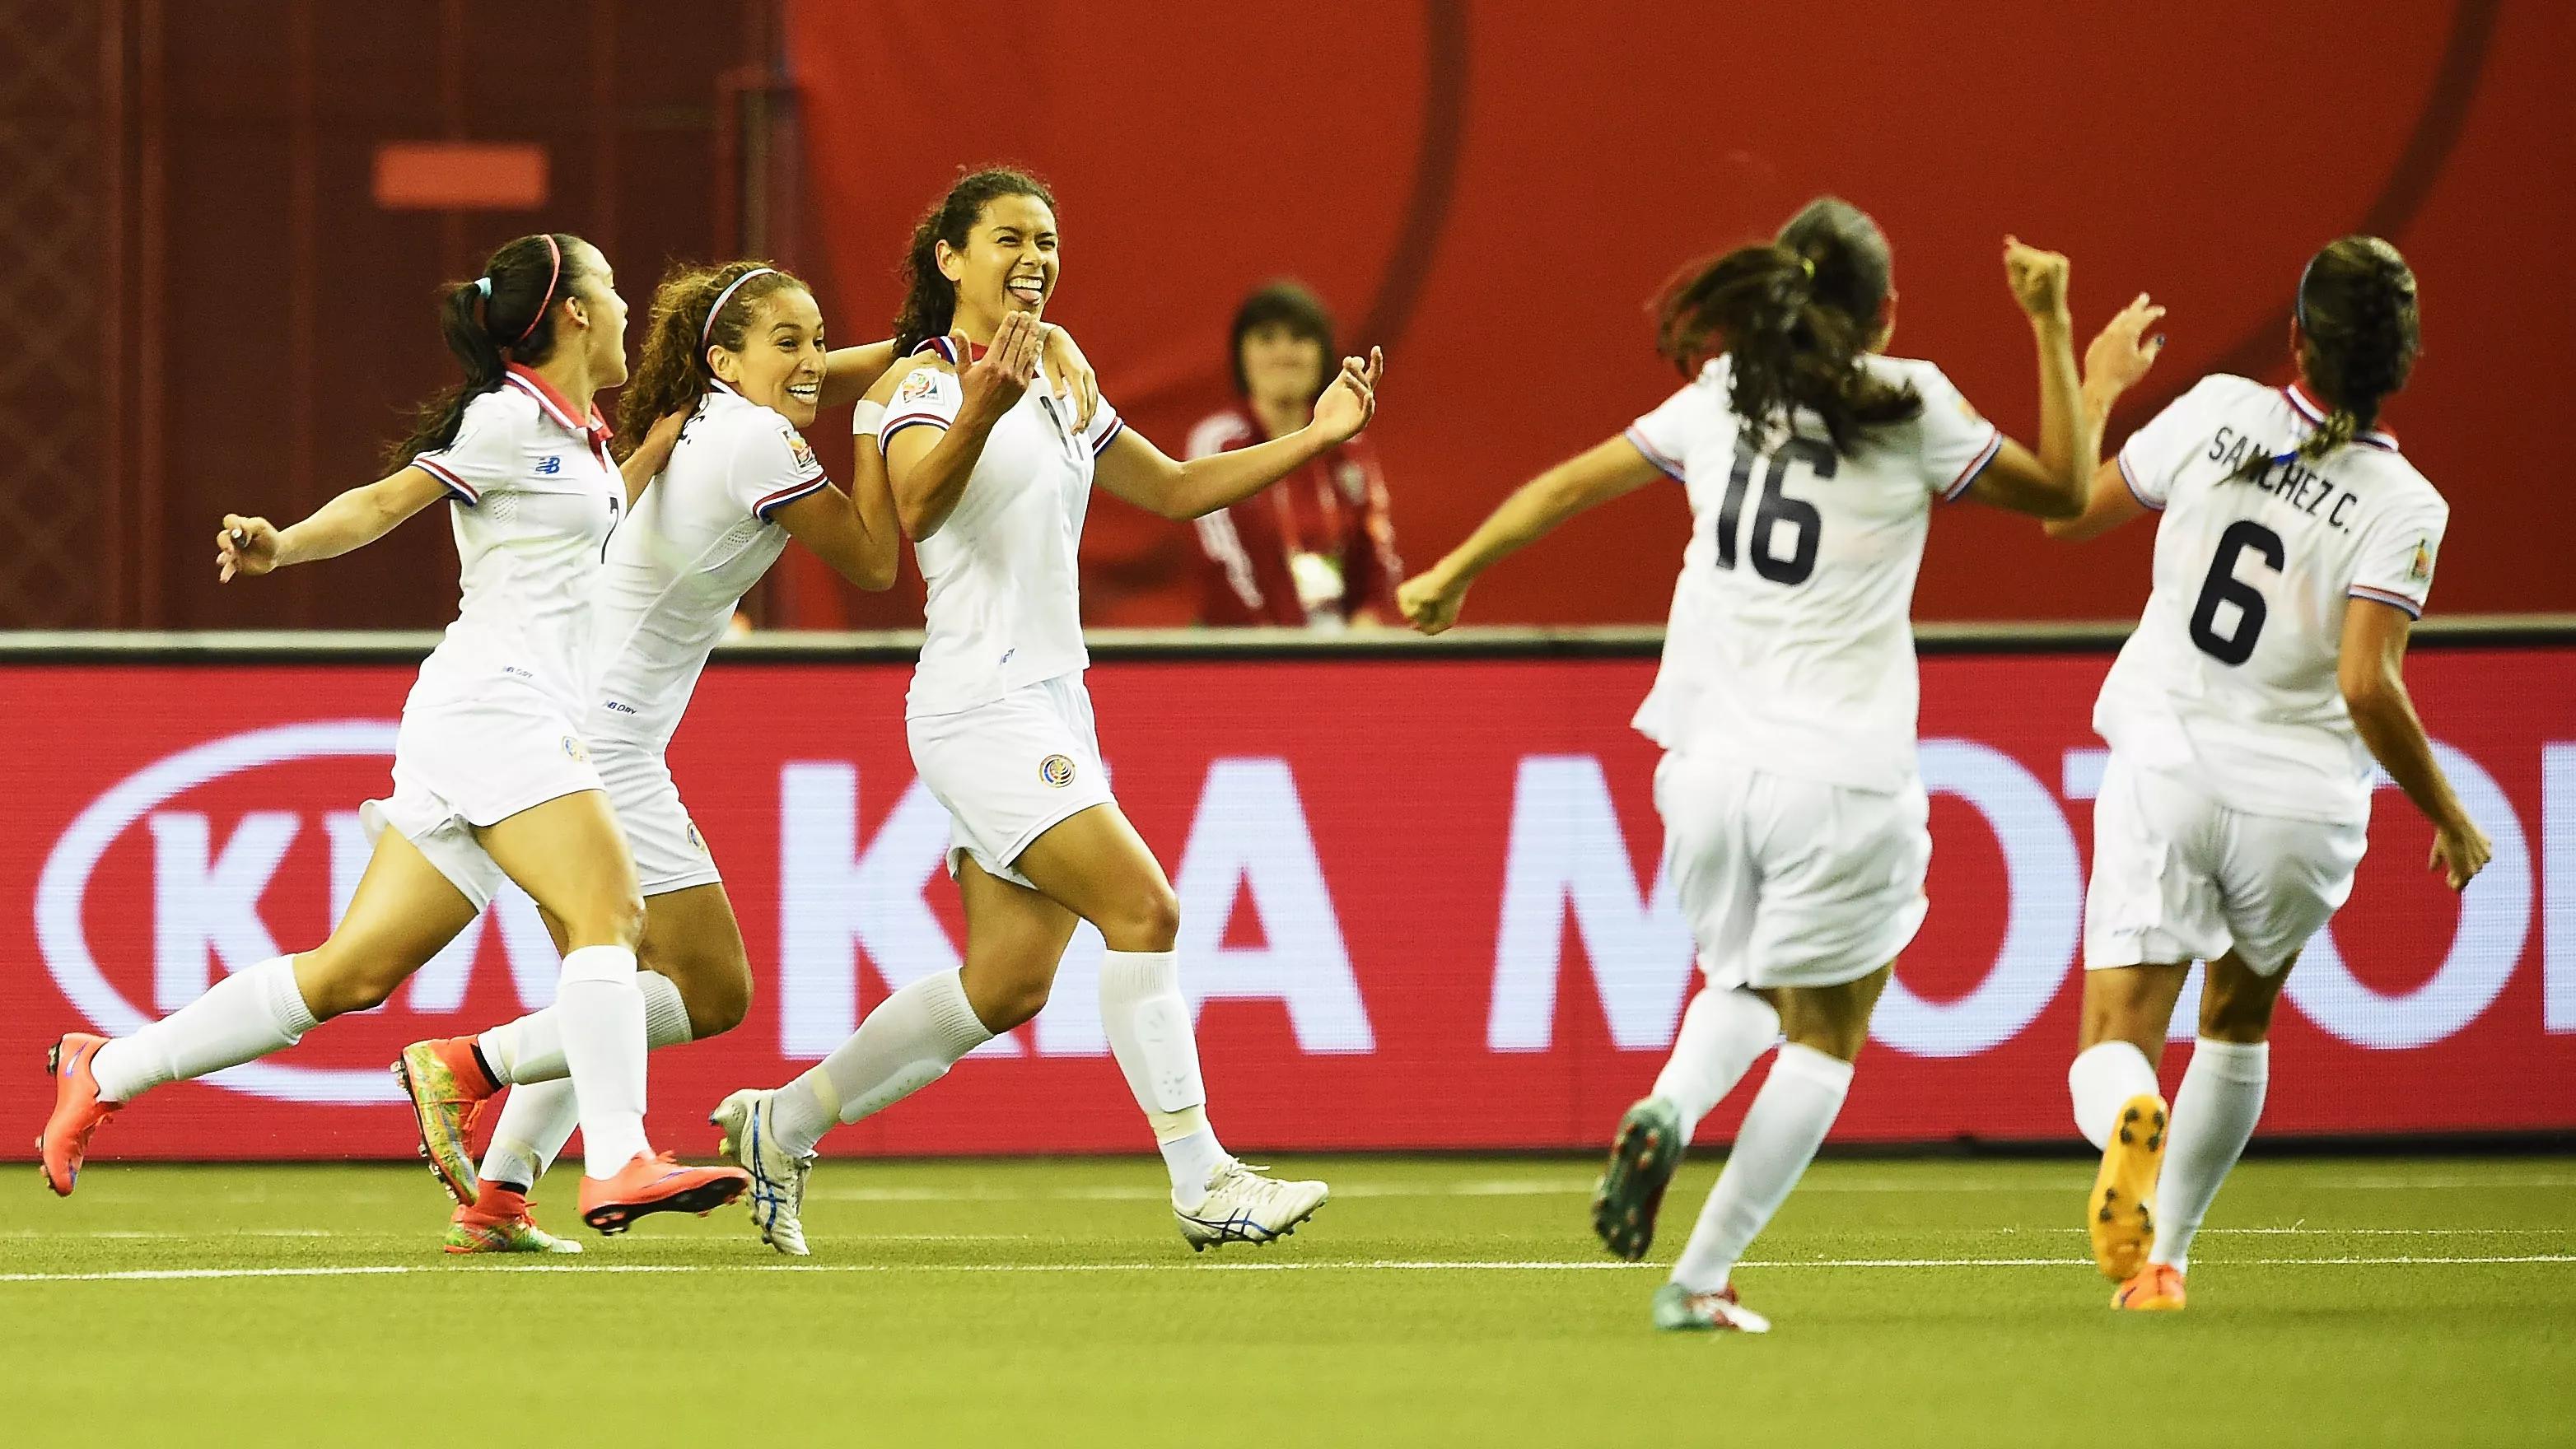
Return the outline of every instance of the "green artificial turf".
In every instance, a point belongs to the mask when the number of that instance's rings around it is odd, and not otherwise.
[[[606,1242],[576,1227],[569,1169],[540,1189],[540,1220],[587,1241],[580,1259],[444,1259],[435,1250],[445,1205],[417,1167],[147,1167],[98,1162],[70,1202],[51,1199],[29,1171],[0,1201],[0,1369],[27,1444],[858,1445],[1881,1445],[2566,1444],[2576,1429],[2576,1160],[2516,1159],[2257,1159],[2239,1169],[2200,1243],[2185,1315],[2113,1315],[2078,1228],[2090,1164],[2068,1160],[1830,1160],[1818,1165],[1736,1277],[1746,1301],[1775,1320],[1770,1336],[1657,1336],[1645,1316],[1659,1269],[1610,1264],[1585,1227],[1592,1164],[1558,1159],[1299,1159],[1276,1165],[1333,1182],[1335,1201],[1289,1243],[1193,1256],[1171,1227],[1149,1159],[823,1165],[805,1214],[816,1255],[791,1264],[750,1238],[738,1208],[702,1220],[662,1217]],[[1654,1258],[1668,1264],[1715,1170],[1697,1161],[1677,1180]]]

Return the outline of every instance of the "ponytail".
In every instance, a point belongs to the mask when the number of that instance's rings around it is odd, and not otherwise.
[[[2301,339],[2300,368],[2328,413],[2295,449],[2276,455],[2256,453],[2238,470],[2237,477],[2257,481],[2272,468],[2296,461],[2318,462],[2375,427],[2384,398],[2404,388],[2421,347],[2416,280],[2399,251],[2375,236],[2350,236],[2334,241],[2314,256],[2302,273],[2294,305]]]
[[[569,295],[580,274],[575,250],[581,239],[568,234],[535,234],[515,239],[493,253],[481,278],[449,285],[439,308],[442,338],[463,369],[463,381],[435,395],[417,409],[408,434],[386,451],[387,466],[399,468],[421,453],[441,451],[453,444],[468,406],[477,398],[501,387],[509,362],[539,363],[552,353],[558,302]]]
[[[716,383],[708,353],[712,347],[739,353],[746,344],[748,328],[761,300],[786,290],[809,290],[800,279],[763,261],[743,260],[712,268],[680,265],[668,272],[655,291],[641,359],[619,397],[619,430],[612,446],[621,457],[629,455],[657,420],[672,413],[693,413]]]
[[[938,245],[944,241],[953,252],[964,249],[987,204],[997,199],[1016,195],[1031,196],[1054,210],[1054,198],[1042,181],[1020,170],[991,166],[962,175],[916,225],[901,271],[906,294],[894,326],[894,352],[902,358],[928,338],[946,335],[953,327],[957,287],[938,268]]]
[[[1658,349],[1688,378],[1719,352],[1729,356],[1730,407],[1741,418],[1747,439],[1759,447],[1801,407],[1819,416],[1836,452],[1851,452],[1864,429],[1917,417],[1923,404],[1910,386],[1892,386],[1861,367],[1860,359],[1873,339],[1862,320],[1819,294],[1817,260],[1784,244],[1748,246],[1687,270],[1669,284],[1658,305]]]

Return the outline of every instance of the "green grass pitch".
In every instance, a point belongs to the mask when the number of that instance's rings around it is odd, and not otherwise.
[[[576,1228],[568,1168],[540,1189],[539,1219],[587,1241],[580,1259],[444,1259],[435,1250],[444,1201],[417,1167],[193,1168],[96,1164],[67,1203],[26,1177],[0,1200],[0,1374],[13,1384],[14,1442],[106,1445],[1227,1445],[2564,1444],[2576,1437],[2576,1159],[2258,1159],[2239,1169],[2202,1240],[2183,1316],[2114,1316],[2078,1229],[2090,1164],[2066,1160],[1842,1159],[1819,1163],[1737,1277],[1747,1301],[1776,1320],[1769,1337],[1657,1336],[1645,1324],[1658,1270],[1602,1258],[1584,1222],[1593,1164],[1552,1157],[1282,1160],[1334,1183],[1335,1201],[1288,1243],[1192,1256],[1161,1208],[1159,1167],[1146,1159],[824,1165],[807,1206],[815,1257],[791,1264],[751,1239],[738,1208],[706,1220],[660,1217],[607,1242]],[[1668,1264],[1715,1170],[1703,1160],[1677,1181],[1654,1257]]]

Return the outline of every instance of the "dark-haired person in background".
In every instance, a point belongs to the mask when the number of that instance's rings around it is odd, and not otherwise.
[[[1271,625],[1330,629],[1392,622],[1401,574],[1383,471],[1366,437],[1353,437],[1324,452],[1262,494],[1197,518],[1199,623],[1230,626]],[[1316,401],[1336,377],[1333,320],[1318,298],[1301,284],[1283,280],[1267,284],[1245,298],[1232,324],[1228,356],[1238,401],[1201,421],[1187,437],[1187,457],[1202,458],[1293,434],[1310,423]]]
[[[1009,169],[964,174],[918,223],[906,259],[907,295],[895,329],[900,361],[868,395],[886,409],[876,435],[898,512],[927,584],[925,643],[906,701],[906,732],[919,779],[952,818],[947,864],[959,887],[967,927],[963,967],[924,976],[894,991],[823,1062],[782,1088],[730,1097],[741,1158],[758,1179],[753,1204],[784,1232],[799,1162],[834,1124],[856,1122],[927,1086],[978,1045],[1031,1019],[1046,1002],[1076,925],[1088,920],[1105,940],[1098,998],[1107,1042],[1163,1153],[1177,1227],[1193,1248],[1283,1238],[1326,1201],[1325,1183],[1273,1179],[1227,1154],[1209,1120],[1191,1006],[1177,974],[1178,902],[1161,866],[1116,803],[1098,749],[1080,621],[1077,550],[1094,483],[1163,518],[1190,519],[1250,496],[1361,431],[1371,416],[1382,359],[1347,358],[1303,430],[1237,451],[1175,463],[1103,405],[1086,419],[1066,394],[1034,377],[1041,314],[1061,279],[1055,199],[1040,180]]]
[[[1687,268],[1661,300],[1658,345],[1689,382],[1627,430],[1521,487],[1461,546],[1399,591],[1406,617],[1430,634],[1451,625],[1475,576],[1579,512],[1668,476],[1684,485],[1694,514],[1657,679],[1635,723],[1668,752],[1654,774],[1667,863],[1707,972],[1651,1093],[1621,1119],[1593,1225],[1613,1253],[1634,1261],[1648,1249],[1661,1199],[1693,1130],[1779,1036],[1786,1037],[1683,1252],[1651,1308],[1659,1329],[1765,1331],[1768,1321],[1738,1304],[1731,1270],[1800,1178],[1841,1110],[1876,999],[1925,916],[1928,803],[1916,769],[1918,679],[1908,615],[1934,502],[1962,497],[2041,518],[2080,514],[2110,402],[2154,357],[2137,339],[2155,312],[2141,296],[2095,341],[2080,384],[2071,341],[2065,257],[2006,242],[2007,277],[2033,328],[2041,369],[2041,446],[2036,457],[1976,414],[1935,364],[1884,356],[1896,302],[1888,243],[1873,220],[1847,203],[1824,197],[1804,208],[1775,239]]]
[[[2112,748],[2094,811],[2095,848],[2085,921],[2085,996],[2070,1090],[2077,1126],[2105,1156],[2086,1213],[2099,1267],[2116,1282],[2115,1309],[2180,1311],[2191,1239],[2258,1122],[2268,1083],[2268,1029],[2278,996],[2301,949],[2348,897],[2366,844],[2374,758],[2435,827],[2430,864],[2461,890],[2489,860],[2490,847],[2440,769],[2401,676],[2411,622],[2426,605],[2448,505],[2377,424],[2383,400],[2405,386],[2418,350],[2417,287],[2409,267],[2387,241],[2354,235],[2317,252],[2299,278],[2289,342],[2299,381],[2281,388],[2226,374],[2207,376],[2142,428],[2096,474],[2083,516],[2048,526],[2059,538],[2089,539],[2151,511],[2159,513],[2150,601],[2101,688],[2093,723]],[[2156,1069],[2192,961],[2207,962],[2195,1048],[2168,1117]]]
[[[557,1013],[587,1149],[579,1202],[586,1223],[612,1234],[650,1211],[706,1211],[741,1194],[749,1180],[738,1168],[687,1168],[652,1153],[645,1133],[646,1009],[636,958],[644,915],[633,858],[586,744],[600,578],[612,530],[668,451],[670,426],[619,469],[593,394],[626,381],[626,306],[603,254],[575,235],[538,233],[503,245],[477,280],[452,286],[442,307],[443,334],[466,379],[425,408],[391,475],[343,494],[283,531],[262,517],[226,515],[216,541],[221,580],[337,557],[369,544],[444,497],[461,562],[461,607],[406,698],[394,751],[392,795],[361,810],[374,851],[343,917],[322,946],[236,971],[179,1012],[112,1041],[71,1033],[52,1049],[58,1101],[39,1143],[49,1186],[68,1195],[97,1123],[153,1086],[202,1076],[288,1048],[320,1021],[378,1005],[478,916],[505,877],[521,886],[549,918],[565,950]]]

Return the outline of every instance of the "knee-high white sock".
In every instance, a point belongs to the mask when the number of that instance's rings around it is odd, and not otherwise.
[[[2200,1038],[2173,1102],[2158,1192],[2157,1237],[2149,1261],[2187,1271],[2190,1245],[2221,1185],[2246,1146],[2260,1118],[2268,1083],[2268,1042],[2245,1044],[2220,1042]]]
[[[2069,1067],[2068,1082],[2075,1124],[2096,1149],[2107,1149],[2121,1107],[2134,1096],[2161,1093],[2157,1073],[2141,1048],[2126,1040],[2108,1040],[2080,1052]]]
[[[532,1189],[548,1170],[579,1122],[578,1096],[569,1080],[560,1079],[513,1086],[508,1092],[477,1175],[486,1184],[512,1183],[523,1190]]]
[[[1727,1284],[1732,1268],[1782,1204],[1818,1151],[1845,1099],[1853,1074],[1852,1065],[1801,1044],[1783,1044],[1673,1270],[1672,1280],[1696,1292],[1716,1291]]]
[[[173,1014],[102,1046],[91,1060],[102,1099],[126,1104],[150,1088],[175,1080],[192,1079],[290,1047],[317,1024],[294,979],[294,956],[267,959],[214,983],[203,995]]]
[[[993,1037],[967,1000],[959,970],[948,970],[927,976],[902,987],[869,1012],[849,1039],[777,1094],[771,1121],[781,1146],[797,1156],[811,1151],[831,1125],[853,1123],[880,1111],[943,1076],[955,1061]]]
[[[1669,1100],[1678,1109],[1684,1144],[1691,1140],[1700,1121],[1735,1087],[1752,1064],[1779,1036],[1779,1021],[1775,1009],[1749,990],[1705,987],[1694,996],[1684,1012],[1669,1059],[1656,1080],[1651,1095]]]
[[[478,1176],[485,1181],[515,1183],[530,1188],[551,1167],[578,1123],[578,1103],[563,1064],[559,1026],[551,1006],[483,1034],[477,1041],[484,1060],[504,1082],[517,1083],[507,1095]],[[647,1050],[694,1040],[686,1006],[675,984],[657,972],[638,971],[636,984],[644,999]],[[510,1060],[516,1070],[505,1068],[490,1044],[498,1032],[521,1053]]]
[[[1136,1099],[1152,1125],[1171,1180],[1176,1204],[1187,1211],[1204,1200],[1208,1180],[1226,1160],[1226,1153],[1208,1121],[1191,1010],[1178,985],[1177,957],[1173,952],[1123,952],[1105,952],[1098,989],[1107,1039]]]
[[[619,946],[600,945],[579,948],[565,955],[557,1004],[559,1027],[568,1074],[577,1094],[587,1176],[612,1177],[635,1155],[650,1151],[642,1123],[646,1105],[645,1006],[633,951]]]
[[[544,1008],[482,1032],[476,1039],[477,1050],[499,1084],[532,1084],[564,1079],[569,1071],[563,1053],[559,1006]],[[691,1042],[693,1033],[685,1003],[676,985],[667,977],[652,971],[637,971],[635,981],[645,1003],[645,1033],[648,1049]]]

